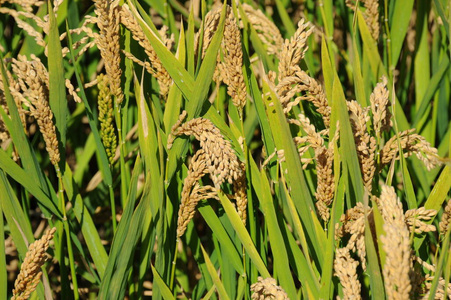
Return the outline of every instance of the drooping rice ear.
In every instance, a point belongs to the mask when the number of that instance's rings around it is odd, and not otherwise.
[[[451,215],[451,199],[449,199],[447,204],[442,215],[441,220],[439,224],[440,234],[444,236],[449,229],[450,231]]]
[[[414,154],[422,161],[428,170],[443,164],[438,155],[438,150],[430,145],[423,136],[414,133],[416,129],[410,129],[403,131],[394,136],[386,143],[381,151],[380,169],[394,159],[399,160],[399,153],[398,138],[405,158]]]
[[[402,205],[393,188],[383,184],[379,204],[384,223],[383,227],[385,234],[381,238],[383,248],[386,253],[385,265],[383,267],[384,283],[388,299],[410,299],[410,292],[412,288],[410,278],[413,271],[410,240],[410,234],[405,221]]]
[[[277,281],[273,278],[268,278],[258,277],[258,281],[250,286],[253,293],[250,299],[279,299],[283,300],[285,299],[289,299],[286,293],[283,288],[277,285]]]
[[[120,22],[131,32],[133,40],[136,40],[143,49],[146,54],[148,58],[148,61],[139,63],[144,66],[147,72],[156,78],[159,84],[160,88],[159,94],[166,97],[172,84],[172,80],[167,70],[163,66],[154,49],[145,35],[143,30],[125,3],[121,8],[119,13],[120,17]],[[129,53],[126,53],[126,57],[134,59],[135,62],[139,60]],[[168,47],[171,43],[165,43]]]
[[[391,115],[389,108],[390,103],[389,100],[389,92],[386,87],[387,83],[387,79],[384,75],[380,81],[375,87],[373,92],[370,96],[370,100],[372,113],[373,117],[373,125],[376,137],[379,139],[381,136],[381,132],[385,131],[389,131],[392,126]]]
[[[20,272],[14,284],[13,295],[12,299],[28,299],[30,295],[36,288],[40,280],[42,274],[41,269],[42,265],[47,261],[48,257],[46,252],[57,228],[52,228],[43,235],[41,239],[37,240],[29,246],[24,260],[21,267]]]
[[[231,97],[233,103],[238,109],[241,114],[241,112],[246,103],[247,93],[242,70],[243,62],[243,58],[241,36],[237,21],[231,9],[229,9],[225,24],[223,41],[222,41],[224,53],[224,65],[223,71],[226,73],[221,76],[228,87],[227,92]]]
[[[122,70],[120,66],[121,62],[121,57],[119,25],[121,19],[119,14],[121,7],[118,5],[120,1],[113,1],[113,2],[102,0],[97,0],[95,3],[95,11],[97,18],[97,25],[99,29],[99,34],[97,34],[95,40],[101,55],[105,62],[105,68],[111,91],[111,93],[115,98],[116,102],[119,106],[122,102],[124,97],[121,85]]]
[[[244,3],[242,6],[247,18],[253,27],[256,31],[260,39],[267,47],[267,54],[279,56],[281,51],[284,40],[279,30],[275,24],[265,16],[261,10],[257,10],[253,9],[250,5]]]
[[[358,279],[357,269],[359,262],[355,260],[351,257],[349,249],[345,248],[340,248],[336,250],[334,262],[334,275],[339,278],[341,284],[343,288],[343,299],[361,299],[361,285]]]

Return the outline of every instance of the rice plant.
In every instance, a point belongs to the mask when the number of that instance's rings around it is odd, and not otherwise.
[[[450,93],[450,10],[448,1],[303,0],[227,1],[199,0],[53,1],[0,0],[0,114],[0,299],[451,299],[451,244]]]

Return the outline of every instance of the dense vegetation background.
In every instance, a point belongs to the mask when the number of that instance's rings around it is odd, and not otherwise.
[[[0,298],[135,299],[145,298],[240,299],[362,299],[450,299],[451,252],[450,247],[451,202],[450,138],[450,4],[447,0],[387,1],[278,0],[221,2],[207,1],[54,1],[0,0],[1,64],[0,93]]]

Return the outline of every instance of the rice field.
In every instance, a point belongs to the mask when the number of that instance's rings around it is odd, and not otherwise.
[[[200,0],[54,1],[0,0],[0,161],[0,299],[451,299],[451,182],[450,155],[451,142],[450,1],[257,0],[227,1]]]

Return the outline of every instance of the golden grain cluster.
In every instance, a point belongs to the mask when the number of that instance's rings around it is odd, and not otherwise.
[[[324,77],[304,67],[315,28],[301,12],[293,35],[285,39],[278,27],[264,12],[248,4],[217,5],[205,14],[197,32],[192,31],[192,44],[182,44],[192,48],[194,64],[201,65],[219,27],[224,26],[212,77],[206,84],[214,112],[209,115],[222,114],[224,124],[217,124],[205,114],[205,105],[200,116],[184,110],[193,105],[188,96],[198,90],[186,92],[175,76],[176,67],[167,65],[175,46],[185,50],[175,39],[174,31],[183,29],[183,18],[174,19],[175,24],[149,26],[132,2],[95,0],[93,13],[82,20],[80,26],[60,35],[65,63],[75,63],[67,57],[72,51],[77,61],[93,49],[98,50],[99,66],[83,86],[73,85],[73,78],[64,78],[66,94],[76,101],[76,112],[84,111],[94,97],[98,114],[90,126],[96,126],[108,160],[111,182],[108,187],[111,199],[112,217],[116,218],[115,197],[127,195],[127,183],[120,181],[131,177],[119,173],[132,168],[127,161],[139,152],[145,161],[147,147],[154,146],[159,149],[151,160],[163,174],[148,174],[165,180],[166,159],[179,150],[182,166],[177,166],[179,189],[173,194],[162,189],[155,193],[148,193],[148,186],[133,191],[132,195],[164,194],[163,198],[174,207],[174,216],[165,216],[164,222],[173,223],[177,242],[182,240],[200,202],[220,200],[223,195],[233,201],[241,222],[235,222],[232,229],[249,228],[254,237],[260,235],[271,242],[273,230],[265,230],[267,214],[261,215],[263,232],[256,232],[255,224],[248,224],[258,213],[261,191],[256,189],[262,178],[271,178],[268,189],[273,197],[279,223],[291,234],[299,223],[303,226],[305,221],[285,213],[285,201],[292,201],[291,187],[286,182],[282,164],[274,166],[269,163],[276,154],[281,163],[287,150],[276,144],[274,153],[268,155],[260,140],[280,132],[265,133],[260,111],[254,112],[258,96],[267,84],[276,97],[275,102],[280,108],[279,128],[286,127],[296,160],[309,179],[308,193],[314,201],[310,212],[318,231],[326,227],[324,235],[331,234],[334,243],[333,274],[340,283],[343,299],[362,299],[363,278],[368,270],[368,242],[372,242],[383,256],[380,260],[382,279],[388,299],[409,299],[420,294],[427,300],[432,288],[436,288],[435,300],[451,295],[451,286],[446,279],[436,274],[437,264],[425,262],[415,254],[414,237],[423,237],[436,231],[441,242],[450,230],[451,216],[451,199],[447,203],[442,213],[423,204],[405,209],[400,197],[403,193],[392,183],[396,161],[415,155],[428,171],[444,164],[438,149],[414,128],[399,131],[394,114],[395,91],[389,86],[393,76],[373,76],[374,85],[368,85],[368,99],[354,100],[347,95],[344,115],[350,124],[341,124],[333,108],[331,96],[323,83]],[[45,157],[58,171],[59,205],[63,223],[69,227],[65,213],[74,210],[75,204],[71,174],[63,179],[58,166],[63,155],[50,102],[50,76],[48,67],[35,54],[12,57],[9,52],[4,60],[6,78],[0,77],[0,146],[6,148],[13,139],[9,129],[11,105],[16,106],[24,132],[29,136],[30,123],[36,121],[45,146]],[[50,24],[49,15],[39,17],[37,11],[44,1],[0,0],[0,14],[9,16],[43,51],[42,57],[48,60]],[[47,259],[46,251],[57,229],[53,228],[29,246],[14,286],[13,299],[27,299],[36,288],[42,275],[41,268]],[[362,15],[373,44],[385,37],[381,24],[379,1],[370,0],[360,1],[346,0],[345,10]],[[353,199],[354,194],[346,190],[346,201],[337,201],[340,177],[345,176],[345,189],[359,189],[348,182],[349,172],[343,161],[343,145],[348,126],[350,144],[354,150],[365,199]],[[252,299],[288,299],[287,292],[278,283],[281,273],[273,278],[266,276],[251,284],[245,274],[241,274]],[[157,145],[143,145],[140,129],[148,134],[147,124],[136,124],[138,139],[134,131],[122,132],[122,126],[139,112],[145,114],[150,107]],[[143,91],[153,93],[145,106],[137,108],[134,101],[142,91],[129,91],[131,78],[143,69],[159,84]],[[264,63],[260,53],[249,55],[253,50],[245,40],[250,32],[258,39],[274,66],[272,71]],[[251,127],[245,120],[250,115],[262,126],[250,135],[254,140],[246,141],[243,128]],[[152,236],[158,247],[166,238],[167,228]],[[51,193],[39,186],[36,197],[53,199]],[[187,152],[175,148],[176,139],[185,139]],[[68,35],[78,38],[70,50],[64,41]],[[55,1],[50,12],[56,16],[63,1]],[[139,211],[121,198],[122,210]],[[309,262],[318,258],[307,249],[301,249]],[[262,162],[257,169],[262,175],[253,173],[250,161]],[[81,89],[96,87],[86,100]],[[294,241],[288,240],[294,245],[303,244],[297,232]],[[169,284],[160,290],[173,289],[174,273]],[[239,136],[238,146],[230,136],[230,132]],[[133,142],[126,145],[124,136],[128,133]],[[126,47],[125,35],[132,42],[134,47]],[[265,262],[272,268],[275,260],[264,258]],[[158,126],[172,119],[166,130]],[[192,77],[197,89],[200,74]],[[14,103],[6,103],[8,91]],[[114,218],[112,235],[118,232]],[[149,265],[158,258],[149,255]],[[331,50],[338,45],[330,38]],[[236,235],[234,249],[242,235]],[[215,258],[221,260],[227,257],[224,253]],[[267,108],[263,119],[272,113]],[[233,123],[236,115],[241,124]],[[97,273],[92,281],[101,280]],[[114,164],[120,156],[119,168]],[[91,197],[89,205],[97,205]],[[221,126],[229,126],[227,133]],[[321,273],[319,268],[310,272]],[[177,92],[180,97],[171,99]],[[432,222],[439,215],[440,221]],[[166,213],[153,211],[157,215]]]
[[[42,275],[41,268],[48,258],[46,252],[57,228],[53,228],[45,233],[42,238],[29,245],[28,250],[22,264],[19,275],[18,275],[14,285],[12,300],[23,300],[28,299],[39,283]]]

